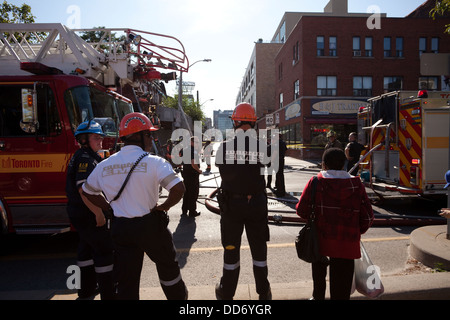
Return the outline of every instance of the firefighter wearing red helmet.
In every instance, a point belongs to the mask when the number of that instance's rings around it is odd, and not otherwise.
[[[256,113],[252,105],[244,103],[237,106],[232,116],[236,133],[234,138],[223,143],[219,148],[216,155],[216,164],[219,169],[222,181],[218,196],[221,213],[221,238],[224,249],[224,258],[223,275],[220,282],[216,287],[216,297],[220,300],[232,300],[237,287],[240,270],[240,250],[242,234],[245,228],[253,260],[253,269],[257,290],[260,300],[268,300],[272,298],[270,284],[268,280],[267,253],[267,243],[269,239],[267,195],[265,191],[264,166],[267,162],[267,147],[258,140],[254,129],[257,119]]]
[[[168,228],[168,220],[167,211],[181,200],[185,190],[183,182],[175,174],[170,164],[165,159],[150,155],[146,151],[150,150],[152,145],[151,131],[156,131],[152,123],[143,113],[133,113],[124,117],[120,125],[120,136],[125,145],[120,151],[98,165],[89,177],[83,187],[84,193],[88,199],[99,206],[110,205],[114,213],[114,219],[112,229],[112,235],[116,251],[116,267],[118,286],[117,298],[123,300],[139,300],[139,292],[141,272],[144,252],[155,262],[163,291],[169,300],[182,300],[187,298],[187,289],[182,279],[174,247],[172,235]],[[168,199],[159,205],[159,186],[169,191]]]

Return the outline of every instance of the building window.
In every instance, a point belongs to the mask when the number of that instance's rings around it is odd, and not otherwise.
[[[384,57],[391,57],[391,37],[385,37],[384,40]]]
[[[403,37],[400,37],[396,38],[396,57],[401,58],[405,57],[404,56],[403,52],[404,48],[404,41]]]
[[[281,62],[278,68],[278,76],[279,80],[282,80],[283,76],[283,65]]]
[[[337,77],[335,76],[318,76],[317,79],[317,95],[320,96],[336,96],[337,94]]]
[[[280,93],[279,98],[279,109],[282,109],[284,104],[284,103],[283,99],[284,101],[283,93]]]
[[[317,56],[324,56],[325,54],[325,50],[324,37],[322,36],[318,36],[317,39]]]
[[[280,43],[284,43],[286,38],[286,22],[284,21],[280,29]]]
[[[419,80],[419,89],[422,90],[438,90],[439,77],[420,77]]]
[[[373,57],[373,38],[371,37],[366,37],[365,40],[365,53],[366,57]]]
[[[291,125],[284,126],[279,129],[281,134],[283,135],[283,139],[287,145],[289,149],[300,149],[303,142],[303,139],[301,130],[301,126],[300,122],[295,124],[291,124]]]
[[[439,53],[439,38],[438,38],[434,37],[436,38],[432,38],[431,43],[431,52],[434,53]]]
[[[393,77],[384,77],[384,91],[385,93],[398,90],[402,90],[403,84],[403,78],[401,77],[395,76]]]
[[[360,37],[353,37],[353,56],[356,57],[360,57],[361,55],[361,44]]]
[[[330,54],[328,55],[335,57],[337,56],[337,37],[334,36],[329,38],[329,48]]]
[[[421,56],[422,54],[427,52],[427,38],[423,37],[422,36],[419,40],[419,52]]]
[[[299,43],[298,40],[293,48],[293,65],[295,65],[299,60]]]
[[[294,100],[298,99],[300,96],[300,82],[298,79],[296,82],[295,80],[294,87]]]
[[[372,95],[372,77],[365,77],[359,76],[353,78],[353,95],[356,97],[371,97]]]

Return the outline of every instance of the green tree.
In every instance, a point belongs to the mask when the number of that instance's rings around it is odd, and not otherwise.
[[[182,101],[182,106],[185,113],[189,116],[195,121],[204,121],[204,114],[198,102],[197,102],[190,98],[186,96],[183,96]],[[178,95],[175,95],[175,97],[171,97],[167,96],[163,101],[163,105],[170,108],[178,109]]]
[[[24,4],[20,7],[9,3],[5,0],[0,6],[0,23],[34,23],[36,18],[31,12],[31,8],[28,4]]]
[[[105,38],[105,33],[106,32],[101,29],[105,29],[104,25],[97,27],[92,28],[98,31],[90,31],[82,32],[80,36],[81,38],[89,43],[100,44],[99,48],[97,49],[102,49],[104,53],[110,53],[108,50],[110,49],[107,44],[111,40],[111,42],[120,42],[125,40],[125,36],[123,35],[119,37],[118,38],[116,33],[111,33],[111,38],[110,40],[108,35],[107,34]]]
[[[450,0],[440,0],[442,1],[437,0],[436,3],[435,8],[434,8],[430,11],[430,15],[434,20],[438,16],[447,16],[450,12]],[[446,25],[446,29],[445,32],[449,34],[450,34],[450,24]]]

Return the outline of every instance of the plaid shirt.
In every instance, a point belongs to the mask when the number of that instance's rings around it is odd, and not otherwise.
[[[316,222],[319,235],[320,250],[322,255],[336,258],[357,259],[361,258],[360,249],[361,234],[363,234],[369,229],[373,222],[374,217],[371,205],[366,193],[365,188],[358,177],[352,179],[345,171],[326,171],[319,173],[315,200],[316,208]],[[297,206],[297,214],[304,219],[308,219],[311,212],[311,179],[306,186],[304,191]],[[339,178],[333,177],[333,172],[338,174]]]

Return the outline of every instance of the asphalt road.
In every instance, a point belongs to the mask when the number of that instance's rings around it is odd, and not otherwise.
[[[56,291],[67,291],[66,282],[69,276],[67,268],[76,263],[77,234],[69,233],[50,236],[13,236],[2,243],[0,251],[0,299],[47,299]],[[219,281],[222,271],[222,251],[220,239],[220,217],[206,209],[203,198],[213,191],[217,181],[213,180],[203,183],[198,208],[202,215],[196,218],[181,217],[181,202],[170,211],[171,220],[169,227],[173,233],[174,242],[178,250],[178,257],[184,279],[188,287],[214,285]],[[301,226],[293,223],[270,224],[271,239],[268,254],[269,280],[273,283],[297,282],[311,279],[310,266],[297,258],[294,246],[294,240]],[[371,228],[363,237],[364,244],[374,264],[380,267],[382,276],[402,273],[411,266],[408,260],[409,235],[417,227],[389,226]],[[416,200],[391,200],[374,207],[375,212],[384,214],[434,216],[442,204]],[[291,199],[295,200],[314,172],[298,170],[287,170],[286,175],[286,189],[294,193]],[[244,234],[241,255],[241,268],[240,283],[254,284],[250,251]],[[149,259],[145,257],[141,280],[141,287],[158,287],[159,283],[155,266]],[[270,208],[290,210],[288,206],[271,202]],[[213,176],[202,176],[202,180],[210,180]]]

